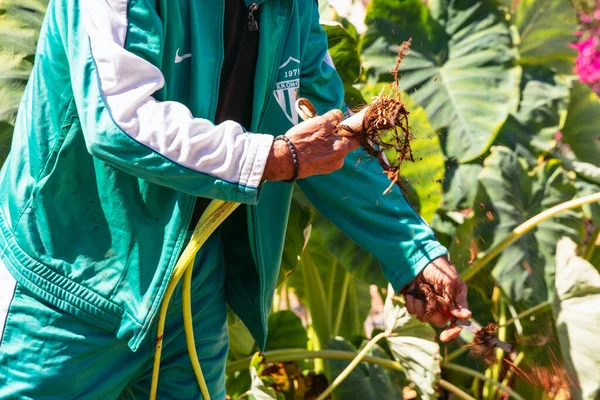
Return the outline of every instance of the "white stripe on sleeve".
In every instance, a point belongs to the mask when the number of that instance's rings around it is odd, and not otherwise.
[[[172,161],[196,171],[230,182],[253,188],[259,186],[273,139],[271,135],[245,133],[240,124],[230,121],[216,126],[206,119],[194,118],[188,108],[180,103],[168,101],[159,103],[152,95],[164,86],[164,78],[160,70],[149,62],[134,54],[127,51],[124,47],[128,26],[128,0],[79,0],[85,28],[90,39],[92,55],[100,78],[102,92],[112,118],[124,133]]]

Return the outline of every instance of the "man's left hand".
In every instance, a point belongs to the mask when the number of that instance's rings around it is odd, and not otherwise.
[[[469,319],[473,313],[468,309],[467,298],[467,286],[461,279],[454,266],[444,257],[439,257],[426,266],[417,279],[412,282],[401,292],[405,294],[407,310],[412,314],[416,315],[418,319],[424,322],[429,322],[440,328],[446,326],[450,319]],[[419,290],[417,281],[425,282],[436,294],[430,298],[424,299],[412,294]],[[461,330],[461,326],[450,326],[440,334],[440,340],[445,342],[457,337]],[[444,310],[427,314],[426,309]]]

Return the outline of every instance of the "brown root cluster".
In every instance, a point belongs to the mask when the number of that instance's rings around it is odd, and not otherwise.
[[[391,184],[384,194],[390,191],[395,183],[404,191],[400,178],[400,169],[404,160],[414,161],[410,141],[413,137],[409,127],[409,113],[401,99],[401,93],[398,81],[398,68],[403,58],[408,52],[411,43],[410,39],[402,44],[398,52],[397,62],[391,73],[394,79],[388,93],[383,93],[371,104],[367,108],[360,132],[345,125],[338,126],[338,130],[345,130],[350,132],[358,138],[364,150],[370,155],[378,159]],[[385,152],[390,150],[395,155],[391,161],[386,157]]]
[[[495,333],[498,327],[498,325],[494,323],[490,323],[475,333],[473,342],[466,345],[469,350],[470,355],[477,358],[481,358],[490,364],[496,361],[496,346],[497,338]]]

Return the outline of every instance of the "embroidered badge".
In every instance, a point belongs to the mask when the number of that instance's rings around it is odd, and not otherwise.
[[[288,120],[295,125],[299,123],[299,117],[295,108],[295,104],[297,97],[297,92],[300,86],[300,61],[297,59],[290,56],[279,68],[279,79],[276,83],[276,87],[273,93],[275,98]]]

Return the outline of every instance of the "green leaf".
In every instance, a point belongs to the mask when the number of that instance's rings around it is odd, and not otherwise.
[[[479,175],[479,179],[491,201],[493,209],[490,219],[495,221],[488,227],[494,235],[493,247],[500,242],[519,225],[543,211],[573,198],[576,193],[572,178],[557,160],[551,160],[531,170],[529,165],[507,147],[492,147],[490,156],[485,160],[483,169]],[[553,282],[555,243],[561,236],[568,236],[578,241],[582,225],[581,214],[573,210],[569,210],[541,223],[533,230],[522,236],[504,250],[497,260],[493,271],[493,275],[507,295],[514,301],[524,300],[530,304],[546,301]]]
[[[497,139],[494,144],[501,145],[514,149],[519,145],[538,154],[548,152],[556,145],[555,135],[564,125],[567,115],[567,109],[569,101],[569,87],[564,77],[557,75],[545,67],[537,66],[526,66],[523,70],[523,80],[521,84],[521,99],[518,111],[511,114],[501,129]]]
[[[520,63],[527,65],[543,65],[549,67],[556,68],[559,72],[568,74],[572,72],[576,51],[568,45],[575,40],[574,32],[578,29],[576,13],[569,0],[520,0],[516,10],[515,23],[520,35],[520,42],[519,49],[521,54]]]
[[[10,137],[12,133],[12,128],[20,101],[32,67],[32,62],[41,25],[48,0],[5,0],[0,2],[0,166],[6,155],[6,143],[10,143]]]
[[[267,387],[264,383],[261,378],[261,373],[263,369],[262,363],[263,357],[256,353],[252,359],[250,367],[251,386],[248,392],[248,398],[251,400],[278,400],[279,396],[273,388]]]
[[[577,161],[573,161],[571,167],[576,172],[578,176],[590,182],[591,183],[600,184],[600,167],[597,167],[592,164]]]
[[[334,393],[335,400],[354,400],[358,399],[365,400],[396,399],[403,399],[401,389],[395,384],[393,379],[398,377],[396,373],[391,372],[380,366],[363,362],[358,365],[339,386]],[[328,345],[328,349],[332,350],[349,351],[357,352],[357,350],[352,344],[340,338],[331,340]],[[345,360],[328,360],[330,370],[332,379],[334,379],[348,366],[350,362]],[[386,353],[379,346],[375,346],[369,351],[368,355],[389,359]]]
[[[388,288],[388,293],[384,308],[386,331],[393,333],[387,339],[388,345],[394,357],[402,366],[407,378],[415,385],[416,389],[424,400],[437,398],[436,387],[441,375],[440,363],[441,359],[439,345],[435,341],[435,330],[428,324],[423,323],[408,313],[404,304],[395,299],[395,294],[391,284]]]
[[[513,46],[513,38],[503,15],[491,1],[458,1],[436,0],[429,1],[429,8],[420,0],[397,1],[393,0],[374,0],[369,9],[366,22],[369,28],[366,34],[362,53],[364,66],[369,69],[369,74],[378,77],[389,77],[388,71],[394,66],[399,43],[412,37],[413,41],[410,52],[400,64],[401,88],[410,93],[418,103],[424,107],[434,129],[442,131],[445,154],[449,157],[455,157],[461,162],[467,162],[480,156],[489,148],[509,113],[516,110],[519,98],[520,67],[514,66],[517,53]]]
[[[0,165],[1,167],[10,150],[12,140],[13,126],[5,121],[0,121]]]
[[[321,23],[327,34],[329,53],[332,58],[337,71],[345,84],[353,85],[359,77],[361,70],[361,66],[360,59],[357,48],[358,44],[355,38],[345,29],[341,23],[330,21],[322,21]]]
[[[247,328],[241,320],[227,307],[228,318],[229,340],[229,357],[235,359],[246,357],[253,353],[255,346],[255,341]]]
[[[291,311],[286,310],[275,313],[272,313],[269,317],[268,323],[269,329],[266,347],[265,351],[269,351],[274,350],[290,348],[302,348],[306,349],[308,340],[306,332],[299,317]]]
[[[571,149],[580,160],[600,166],[600,137],[600,98],[587,86],[579,82],[575,82],[571,90],[571,101],[569,105],[567,117],[564,127],[562,131],[564,139],[569,145]]]
[[[591,183],[581,179],[577,179],[574,183],[577,191],[577,197],[582,197],[598,193],[600,193],[600,185]],[[600,228],[600,203],[595,203],[587,204],[582,207],[583,215],[587,218],[592,220],[597,226],[597,228]]]
[[[290,212],[288,220],[280,270],[278,280],[278,286],[290,275],[296,270],[303,251],[310,237],[312,228],[312,223],[315,213],[314,209],[309,206],[304,206],[294,197],[290,207]]]
[[[575,399],[597,399],[600,395],[600,356],[597,346],[600,341],[600,335],[598,328],[600,321],[600,274],[591,264],[584,259],[577,256],[577,245],[568,238],[561,238],[557,245],[556,256],[556,277],[555,281],[556,297],[553,302],[553,307],[558,335],[566,365],[571,377],[577,378],[571,388],[571,393]]]

